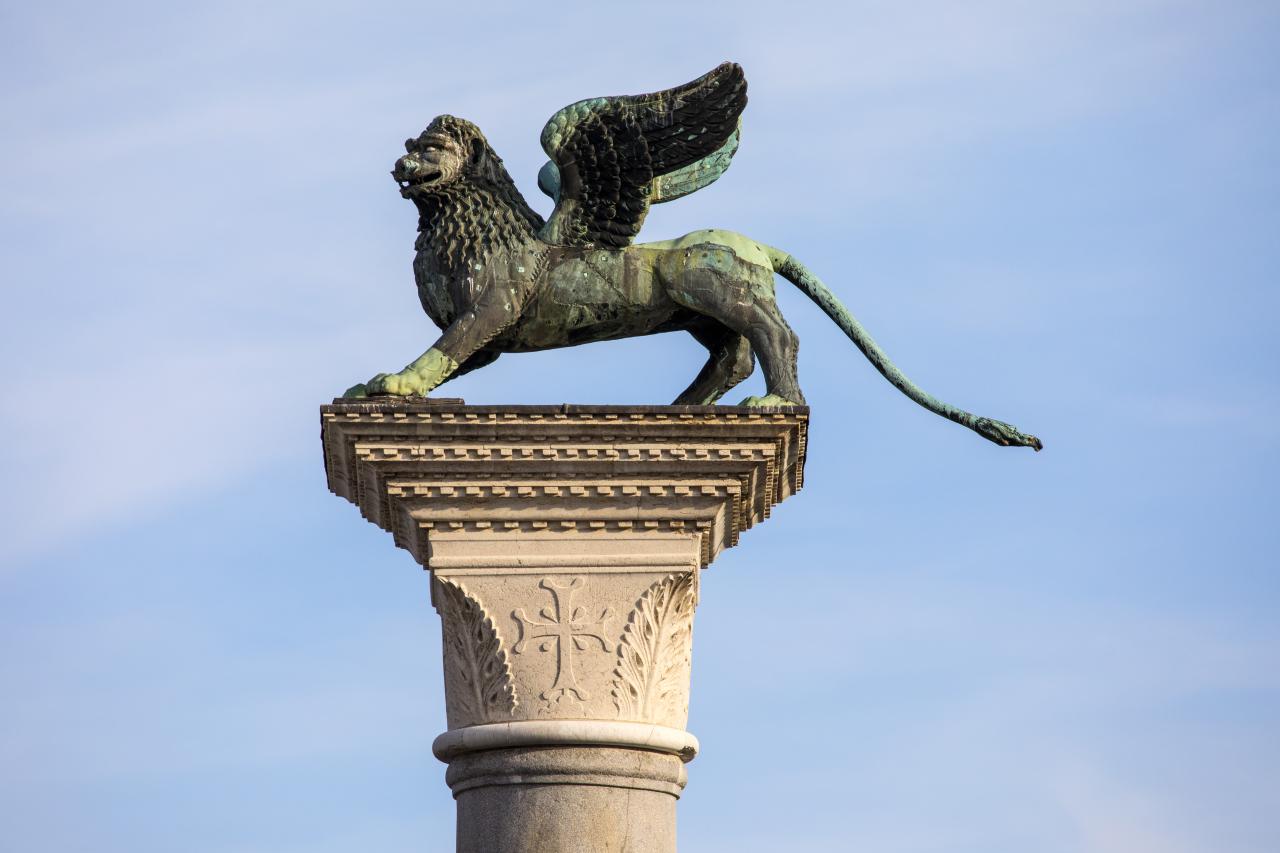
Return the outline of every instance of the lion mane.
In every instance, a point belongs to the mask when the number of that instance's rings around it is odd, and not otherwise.
[[[538,231],[544,224],[543,218],[527,204],[499,157],[477,126],[470,122],[450,115],[442,115],[432,121],[423,133],[449,137],[467,157],[459,178],[420,199],[417,250],[435,249],[441,261],[454,268],[483,260],[498,250],[521,251],[536,245]]]

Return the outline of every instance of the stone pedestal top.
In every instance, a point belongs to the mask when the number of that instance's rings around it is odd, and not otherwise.
[[[767,517],[772,507],[802,487],[808,408],[747,408],[727,406],[467,406],[459,400],[408,398],[338,400],[321,408],[325,462],[330,490],[358,505],[364,516],[387,531],[424,566],[431,566],[431,540],[457,532],[697,533],[700,541],[700,564],[705,567],[725,548],[735,545],[741,532]]]

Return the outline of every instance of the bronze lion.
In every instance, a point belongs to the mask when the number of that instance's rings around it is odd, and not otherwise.
[[[414,269],[421,306],[443,332],[429,350],[398,373],[380,374],[348,390],[344,396],[424,395],[451,378],[491,363],[502,353],[526,352],[677,330],[687,331],[709,350],[709,359],[675,404],[712,404],[752,373],[758,357],[766,380],[766,395],[743,400],[745,406],[804,405],[796,367],[798,340],[776,306],[773,275],[779,273],[817,303],[889,381],[918,404],[969,428],[997,444],[1042,448],[1040,440],[1000,421],[978,417],[933,398],[914,385],[894,365],[834,294],[793,256],[734,232],[703,229],[669,241],[633,244],[651,204],[676,199],[711,183],[726,170],[738,144],[739,118],[746,104],[746,80],[739,65],[726,63],[686,85],[646,95],[588,99],[563,108],[548,121],[540,139],[551,160],[539,174],[539,185],[556,203],[546,221],[524,200],[499,158],[475,124],[447,115],[436,117],[418,138],[409,139],[391,174],[420,214]]]

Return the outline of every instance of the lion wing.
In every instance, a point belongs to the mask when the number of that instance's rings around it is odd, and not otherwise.
[[[553,115],[542,131],[541,144],[551,159],[539,174],[539,186],[556,200],[555,209],[539,235],[550,244],[623,248],[637,236],[650,204],[678,198],[711,183],[725,171],[738,145],[738,120],[746,104],[746,80],[740,65],[725,63],[686,85],[650,94],[589,99],[572,104]]]

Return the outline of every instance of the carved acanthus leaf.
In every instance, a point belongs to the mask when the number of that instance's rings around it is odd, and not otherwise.
[[[498,721],[512,715],[518,705],[506,652],[491,619],[477,600],[455,581],[437,576],[439,598],[444,628],[446,699],[450,728]]]
[[[670,575],[650,586],[640,598],[629,619],[618,647],[618,658],[612,692],[620,718],[683,725],[686,718],[693,614],[695,603],[695,574],[689,572]]]

